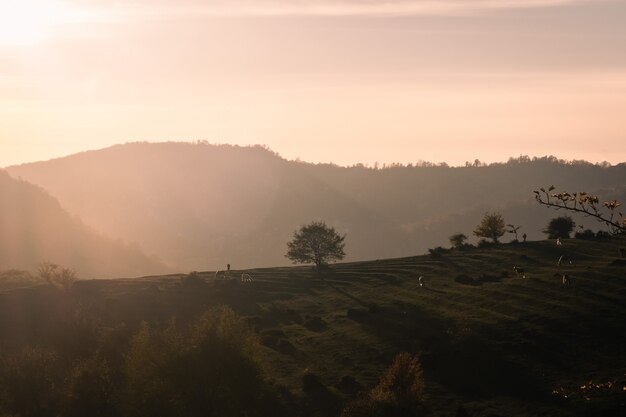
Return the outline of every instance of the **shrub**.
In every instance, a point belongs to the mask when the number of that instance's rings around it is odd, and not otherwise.
[[[440,246],[437,247],[429,249],[428,250],[430,254],[431,258],[435,259],[440,258],[441,258],[446,251],[446,249]]]
[[[0,415],[31,417],[47,416],[57,415],[63,400],[61,387],[63,382],[63,376],[60,370],[58,356],[53,352],[39,348],[27,348],[9,357],[3,357],[0,363]]]
[[[397,355],[377,386],[366,395],[363,395],[349,403],[344,409],[341,415],[343,417],[374,417],[401,416],[412,417],[420,414],[420,404],[424,387],[424,383],[420,361],[416,356],[404,352]]]
[[[115,399],[116,388],[119,384],[107,361],[94,357],[87,360],[80,361],[73,369],[69,378],[68,385],[68,390],[67,407],[65,415],[68,417],[81,417],[85,416],[96,417],[100,417],[115,416],[121,414],[116,409]]]
[[[586,240],[591,240],[595,238],[595,235],[593,231],[589,229],[585,229],[585,230],[576,232],[574,237],[577,239]]]
[[[49,262],[44,262],[38,265],[38,276],[49,284],[61,289],[70,289],[77,279],[77,276],[75,271],[69,268],[61,267],[59,265]]]
[[[382,378],[377,386],[371,391],[371,397],[377,401],[390,403],[399,408],[408,410],[412,409],[419,404],[424,387],[423,375],[419,358],[406,352],[402,352],[395,357],[390,367]]]
[[[466,239],[467,241],[467,237],[465,234],[461,233],[457,233],[449,237],[449,240],[453,248],[458,249],[462,248],[465,244]]]
[[[39,284],[44,281],[39,277],[32,275],[27,271],[12,269],[0,272],[0,291],[23,287],[31,286]]]
[[[188,274],[181,277],[181,281],[180,282],[183,287],[196,287],[201,286],[205,284],[205,282],[199,275],[197,271],[193,271]]]
[[[266,407],[258,407],[259,402],[265,398],[265,386],[261,374],[258,354],[259,342],[251,329],[230,309],[222,307],[210,310],[190,326],[181,326],[172,321],[165,329],[157,329],[145,323],[132,340],[127,362],[128,386],[131,415],[144,416],[150,415],[187,416],[201,415],[238,416],[243,414],[251,416],[259,415]]]
[[[495,244],[494,242],[486,240],[487,239],[480,239],[478,243],[478,247],[481,248],[486,248],[494,246]]]

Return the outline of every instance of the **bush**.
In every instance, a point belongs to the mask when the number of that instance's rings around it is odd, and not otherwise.
[[[0,272],[0,291],[23,287],[33,286],[44,282],[40,277],[34,276],[27,271],[13,269]]]
[[[193,271],[188,274],[181,277],[181,281],[180,282],[183,287],[197,287],[201,286],[205,284],[205,282],[199,275],[197,271]]]
[[[61,388],[63,381],[63,376],[60,369],[58,357],[55,353],[39,348],[26,348],[19,353],[8,357],[3,357],[0,363],[0,415],[29,417],[50,416],[57,415],[63,401]]]
[[[49,284],[61,289],[69,290],[77,279],[77,276],[75,271],[69,268],[61,267],[60,266],[50,262],[44,262],[38,265],[38,276],[43,280]]]
[[[439,246],[428,250],[430,254],[431,258],[435,259],[440,258],[444,255],[443,254],[447,251],[444,247]]]
[[[65,415],[68,417],[81,417],[85,416],[98,417],[116,416],[120,414],[116,409],[116,405],[114,396],[117,394],[116,389],[119,384],[108,363],[100,358],[95,357],[87,360],[80,361],[73,369],[69,378],[68,387],[67,409]]]
[[[368,395],[364,395],[349,403],[342,412],[342,417],[355,417],[416,416],[420,414],[420,406],[424,385],[423,376],[420,362],[418,358],[406,352],[397,355],[379,383]]]
[[[486,248],[494,246],[495,244],[494,242],[486,240],[487,239],[480,239],[478,243],[478,247],[481,248]]]
[[[382,402],[388,402],[402,409],[410,410],[419,404],[424,387],[423,375],[419,358],[406,352],[402,352],[395,357],[390,367],[380,381],[377,387],[372,390],[371,395],[374,400]]]
[[[139,416],[158,415],[178,416],[217,415],[226,417],[243,415],[255,416],[267,411],[265,407],[257,407],[261,401],[265,401],[266,389],[261,374],[258,353],[259,343],[253,332],[232,310],[223,307],[210,310],[189,327],[183,327],[172,322],[164,329],[159,330],[145,323],[132,341],[127,363],[129,395],[131,414]]]
[[[587,240],[591,240],[595,238],[595,235],[593,231],[589,229],[585,229],[584,231],[578,231],[574,234],[576,239]]]
[[[461,233],[457,233],[449,237],[449,240],[453,248],[458,249],[462,248],[465,244],[466,239],[467,241],[467,237],[465,234]]]

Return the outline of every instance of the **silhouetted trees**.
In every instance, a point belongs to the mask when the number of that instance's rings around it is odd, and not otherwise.
[[[39,277],[49,284],[62,289],[70,289],[71,287],[77,279],[76,272],[70,268],[62,267],[56,264],[47,261],[39,264],[37,272]]]
[[[474,233],[478,237],[487,238],[492,239],[494,243],[499,243],[499,238],[503,236],[505,232],[505,223],[503,218],[501,214],[497,213],[486,213]]]
[[[332,261],[344,259],[345,255],[344,248],[345,244],[344,241],[346,236],[339,235],[334,228],[328,226],[322,222],[313,222],[304,226],[294,233],[293,241],[288,243],[288,250],[286,257],[296,263],[314,263],[318,270]]]
[[[551,219],[546,228],[542,232],[548,235],[548,239],[565,238],[569,238],[576,225],[572,218],[569,216],[562,216]]]
[[[453,248],[457,249],[462,248],[465,244],[466,239],[467,241],[467,237],[465,234],[461,233],[457,233],[449,237],[449,240]]]

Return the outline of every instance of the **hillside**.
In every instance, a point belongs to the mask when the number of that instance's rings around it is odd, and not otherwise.
[[[184,270],[222,268],[227,262],[240,267],[287,265],[284,246],[296,228],[315,219],[323,220],[349,236],[347,240],[348,261],[415,255],[435,246],[448,245],[447,236],[461,231],[469,236],[485,211],[503,210],[506,222],[524,226],[519,233],[527,233],[531,240],[543,238],[540,231],[555,214],[533,203],[531,190],[550,184],[566,190],[581,190],[625,197],[626,164],[609,167],[580,162],[564,163],[552,158],[520,158],[505,164],[451,168],[446,166],[397,166],[380,169],[313,164],[285,160],[261,147],[216,146],[203,143],[133,143],[42,162],[9,167],[8,172],[41,186],[61,201],[65,208],[99,231],[129,242],[137,242],[142,249]],[[587,227],[597,227],[587,219],[581,222]]]
[[[129,246],[105,237],[86,226],[77,218],[66,212],[56,200],[40,188],[24,181],[11,178],[6,172],[0,170],[0,270],[18,269],[34,271],[39,263],[47,260],[76,270],[79,276],[85,278],[125,276],[137,276],[147,272],[160,273],[168,271],[167,267],[159,261],[145,255],[136,247]]]
[[[32,344],[57,346],[60,340],[56,333],[71,334],[85,328],[85,319],[69,326],[63,318],[68,306],[80,305],[82,316],[112,332],[116,346],[124,346],[118,335],[134,331],[142,321],[167,323],[173,316],[187,322],[211,305],[226,304],[248,319],[262,341],[267,373],[279,385],[290,416],[334,416],[355,391],[372,387],[398,351],[419,352],[425,372],[426,392],[424,399],[426,416],[453,416],[460,403],[473,416],[620,416],[625,412],[626,359],[623,347],[626,342],[626,295],[625,260],[617,254],[626,244],[624,237],[590,240],[567,240],[561,248],[549,241],[501,245],[490,248],[442,252],[439,257],[423,256],[333,265],[331,272],[320,278],[309,267],[273,268],[231,271],[234,278],[243,272],[253,275],[253,284],[241,284],[237,280],[216,281],[212,272],[199,273],[202,283],[183,279],[184,275],[78,282],[70,295],[40,287],[0,294],[0,346]],[[304,372],[320,381],[315,390],[301,388]],[[558,277],[552,276],[558,271],[574,278],[572,287],[564,287]],[[515,276],[512,266],[524,267],[529,277],[525,279]],[[572,260],[559,269],[556,261],[560,255]],[[416,285],[419,274],[426,278],[426,289]]]

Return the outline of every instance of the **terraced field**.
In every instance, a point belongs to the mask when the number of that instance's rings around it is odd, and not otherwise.
[[[611,238],[596,240],[568,240],[559,248],[551,241],[521,243],[443,252],[433,255],[335,265],[321,276],[308,267],[231,270],[231,279],[245,272],[253,277],[253,282],[244,284],[235,279],[216,281],[214,272],[198,272],[200,280],[186,279],[184,275],[112,280],[82,281],[66,296],[104,324],[123,323],[133,329],[143,320],[165,322],[174,316],[183,321],[198,314],[213,304],[226,304],[248,319],[261,338],[268,372],[290,401],[293,415],[337,416],[343,404],[358,390],[372,387],[398,351],[419,352],[426,380],[425,410],[433,416],[453,416],[461,403],[471,416],[622,416],[626,411],[626,260],[619,258],[619,248],[626,246],[626,239]],[[50,289],[40,287],[0,294],[0,330],[4,340],[19,342],[44,337],[45,328],[68,303]],[[305,373],[317,376],[323,388],[309,393],[302,390],[302,377]],[[572,286],[564,286],[557,273],[573,277]],[[526,269],[527,279],[517,276],[512,266]],[[420,289],[417,277],[423,276],[427,285]],[[561,254],[565,260],[559,268],[557,261]]]

